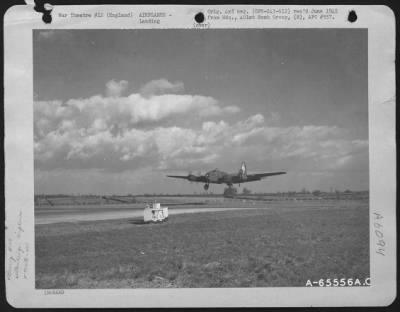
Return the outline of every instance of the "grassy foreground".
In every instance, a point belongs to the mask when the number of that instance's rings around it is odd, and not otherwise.
[[[364,278],[369,276],[369,257],[368,204],[359,202],[346,204],[334,202],[328,208],[254,209],[223,212],[212,212],[172,216],[168,222],[161,224],[138,225],[134,220],[122,220],[42,225],[36,226],[36,288],[131,288],[170,287],[232,287],[305,286],[306,280],[317,280],[321,278]]]

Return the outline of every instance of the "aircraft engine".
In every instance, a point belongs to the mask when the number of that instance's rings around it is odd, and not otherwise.
[[[191,173],[189,173],[188,178],[189,181],[196,181],[196,176]]]

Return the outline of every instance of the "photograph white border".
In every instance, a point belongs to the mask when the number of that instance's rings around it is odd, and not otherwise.
[[[166,12],[168,16],[162,19],[160,24],[138,24],[138,18],[108,18],[104,19],[86,18],[61,18],[58,13],[132,12],[136,16],[142,11],[154,11],[154,6],[119,6],[104,5],[100,6],[57,6],[52,9],[52,24],[44,24],[39,13],[30,6],[13,6],[6,13],[4,19],[5,148],[5,185],[6,217],[5,248],[6,294],[9,304],[16,307],[234,307],[351,306],[386,306],[392,303],[396,296],[396,151],[395,128],[395,19],[393,11],[385,6],[329,6],[339,9],[333,20],[283,20],[206,21],[199,31],[223,28],[368,28],[368,84],[370,203],[370,257],[371,287],[289,287],[231,288],[132,289],[68,289],[55,293],[35,289],[34,182],[33,149],[33,78],[32,29],[146,29],[154,28],[187,29],[200,28],[193,18],[196,13],[218,8],[248,9],[257,8],[324,8],[328,6],[279,6],[242,5],[206,6],[158,5],[156,10]],[[356,11],[358,19],[353,23],[348,22],[348,13],[352,10]],[[376,252],[384,245],[385,257]]]

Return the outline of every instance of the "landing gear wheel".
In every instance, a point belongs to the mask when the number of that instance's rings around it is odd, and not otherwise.
[[[209,184],[205,184],[204,186],[204,190],[207,191],[209,188]]]

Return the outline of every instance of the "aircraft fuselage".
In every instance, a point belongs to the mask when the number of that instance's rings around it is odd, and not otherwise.
[[[225,184],[230,185],[240,183],[247,181],[247,178],[241,177],[237,174],[230,174],[223,171],[217,170],[219,169],[215,169],[211,171],[210,171],[205,174],[206,180],[207,178],[208,183],[221,184]]]

